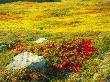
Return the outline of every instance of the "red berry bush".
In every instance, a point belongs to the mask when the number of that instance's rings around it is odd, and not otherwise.
[[[83,65],[83,62],[89,60],[94,56],[97,51],[97,49],[93,46],[94,42],[91,40],[86,40],[82,39],[84,40],[80,40],[64,41],[60,42],[62,43],[57,44],[56,42],[52,42],[44,46],[41,46],[39,50],[40,50],[40,54],[41,53],[45,56],[46,60],[50,62],[54,67],[56,70],[64,72],[80,72],[81,69]]]

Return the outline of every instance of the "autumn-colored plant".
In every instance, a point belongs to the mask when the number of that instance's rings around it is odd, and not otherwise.
[[[84,40],[79,40],[67,41],[63,41],[61,44],[57,45],[57,43],[53,42],[47,45],[40,47],[40,50],[44,56],[45,56],[48,61],[52,63],[52,64],[57,70],[65,72],[65,71],[80,72],[81,69],[83,65],[83,62],[87,60],[90,60],[92,57],[97,51],[97,49],[93,46],[94,42],[91,40],[86,40],[82,39]]]
[[[39,80],[43,78],[42,74],[38,72],[33,72],[29,74],[29,77],[34,80]]]
[[[13,46],[12,51],[16,52],[20,52],[24,50],[26,47],[27,46],[22,45],[18,45],[14,47]]]
[[[38,49],[37,48],[36,46],[31,46],[28,44],[20,44],[22,45],[17,45],[12,48],[12,51],[16,53],[18,53],[24,51],[28,51],[34,53],[36,53],[34,52]]]

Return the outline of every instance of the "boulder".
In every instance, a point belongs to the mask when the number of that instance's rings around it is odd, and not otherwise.
[[[28,52],[24,52],[19,54],[13,58],[14,61],[7,66],[6,67],[6,68],[11,69],[15,69],[16,70],[17,69],[30,67],[35,69],[42,70],[43,70],[43,69],[45,65],[45,60],[43,56],[34,55],[33,53]]]

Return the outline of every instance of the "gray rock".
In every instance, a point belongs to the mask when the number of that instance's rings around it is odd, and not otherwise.
[[[45,65],[45,60],[43,56],[34,55],[33,53],[28,52],[24,52],[19,54],[13,58],[14,61],[7,66],[6,67],[6,68],[11,69],[15,69],[16,70],[17,69],[30,67],[30,66],[35,68],[38,69],[43,69],[43,68]]]

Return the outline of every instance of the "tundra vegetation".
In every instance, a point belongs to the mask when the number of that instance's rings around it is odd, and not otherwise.
[[[23,0],[24,1],[18,1],[9,3],[1,4],[0,5],[0,82],[31,82],[35,81],[42,82],[77,82],[109,82],[110,80],[110,4],[109,0],[63,0],[60,2],[42,2],[42,3]],[[33,69],[30,67],[13,70],[11,69],[7,69],[6,66],[13,62],[13,58],[17,55],[24,52],[29,52],[34,54],[35,55],[39,55],[43,56],[45,60],[46,66],[44,67],[45,69],[43,72]],[[45,40],[40,43],[39,41],[38,43],[39,38],[43,38],[43,36]]]

